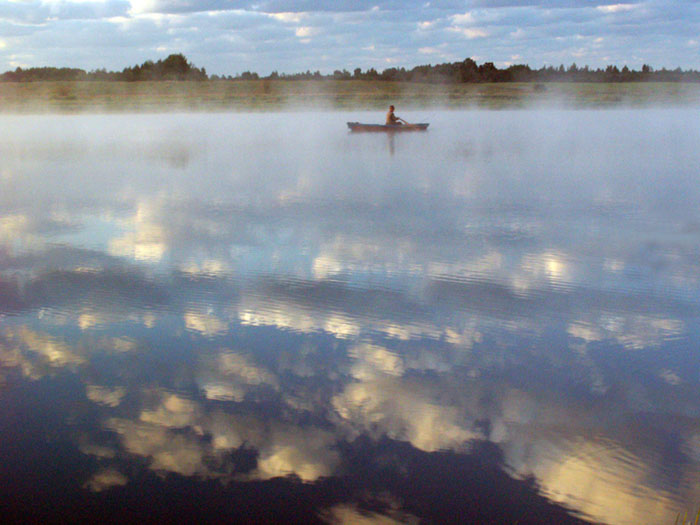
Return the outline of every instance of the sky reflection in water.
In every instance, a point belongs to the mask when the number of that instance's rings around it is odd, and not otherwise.
[[[2,117],[0,160],[0,454],[12,458],[0,470],[9,511],[26,516],[33,495],[47,501],[45,512],[89,513],[153,495],[196,517],[186,500],[198,496],[229,517],[265,519],[311,515],[324,521],[492,518],[523,522],[562,519],[560,504],[585,519],[615,523],[666,522],[700,504],[700,365],[698,358],[700,251],[697,110],[635,111],[424,112],[403,118],[431,122],[430,132],[392,136],[348,134],[345,120],[374,121],[382,115],[326,114],[43,116]]]

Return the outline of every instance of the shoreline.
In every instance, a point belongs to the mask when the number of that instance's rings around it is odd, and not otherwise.
[[[643,82],[637,83],[494,83],[472,84],[423,84],[403,82],[336,80],[263,80],[229,81],[231,80],[143,82],[54,81],[18,83],[0,82],[0,114],[67,113],[95,112],[116,113],[143,112],[239,112],[317,110],[379,110],[392,103],[404,109],[610,109],[656,107],[688,107],[700,105],[700,84]]]

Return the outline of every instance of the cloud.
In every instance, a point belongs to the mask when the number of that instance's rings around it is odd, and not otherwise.
[[[94,492],[101,492],[114,487],[123,486],[128,483],[128,478],[116,469],[103,469],[93,475],[83,486]]]
[[[604,66],[603,56],[619,57],[620,61],[644,60],[658,67],[671,64],[697,67],[697,60],[682,53],[682,43],[696,34],[691,21],[699,15],[696,3],[622,3],[576,2],[572,0],[434,2],[386,0],[378,1],[265,0],[261,1],[187,0],[114,0],[102,2],[6,2],[0,6],[0,31],[6,46],[0,50],[0,67],[20,62],[29,66],[62,65],[70,50],[72,65],[89,69],[104,67],[118,69],[172,52],[183,52],[197,65],[217,74],[233,74],[244,70],[294,72],[310,69],[331,72],[335,69],[386,67],[387,61],[408,67],[425,63],[425,48],[440,48],[439,60],[458,60],[466,57],[460,39],[470,39],[470,54],[497,63],[507,62],[512,54],[522,55],[522,61],[536,68],[556,56],[565,63],[575,60],[574,50],[555,45],[553,38],[579,32],[606,38],[605,54],[588,54],[593,66]],[[530,37],[516,49],[507,41],[488,38],[515,32],[520,26]],[[663,50],[655,43],[660,35],[666,36]],[[373,44],[374,53],[357,53]],[[314,28],[310,36],[304,28]]]
[[[421,521],[416,517],[404,512],[394,511],[390,511],[386,514],[359,509],[356,505],[344,503],[326,509],[321,513],[324,520],[333,525],[393,525],[404,524],[417,525]]]
[[[247,356],[228,349],[222,349],[211,358],[203,360],[197,375],[197,380],[206,397],[213,400],[243,401],[246,393],[256,388],[266,386],[274,389],[278,389],[278,379],[274,374],[257,364]]]
[[[129,4],[126,0],[108,0],[102,1],[82,0],[27,0],[18,2],[6,1],[0,4],[0,19],[15,23],[36,25],[71,20],[97,20],[126,14]]]
[[[224,0],[129,0],[130,6],[130,13],[134,15],[155,13],[166,14],[192,13],[196,12],[219,11],[226,11],[232,8],[231,2]]]
[[[471,27],[467,28],[454,27],[449,30],[461,34],[468,39],[486,38],[491,35],[486,29],[480,28],[475,28]]]
[[[596,6],[596,9],[605,13],[619,13],[631,11],[638,8],[640,6],[637,4],[611,4],[607,5]]]
[[[293,24],[300,24],[307,14],[303,13],[284,12],[282,13],[273,13],[269,14],[270,17],[281,22]]]
[[[639,350],[649,348],[659,347],[669,340],[677,337],[685,331],[685,323],[680,320],[663,316],[637,315],[606,315],[590,321],[579,320],[570,322],[567,331],[571,336],[589,342],[613,340],[624,347],[631,350]]]
[[[207,313],[202,313],[193,311],[189,311],[184,314],[185,325],[188,330],[197,332],[207,337],[213,337],[225,334],[228,330],[228,323],[224,320],[220,319],[214,315]]]
[[[521,476],[534,476],[542,493],[551,500],[569,507],[597,522],[612,523],[628,523],[656,521],[668,513],[675,495],[648,481],[656,476],[644,460],[628,450],[620,450],[592,440],[585,440],[575,444],[542,441],[533,446],[524,447],[515,442],[506,446],[506,461]]]
[[[31,223],[30,218],[21,214],[11,214],[0,217],[0,242],[8,243],[15,239],[20,237],[25,238],[32,235],[35,225]]]
[[[405,7],[409,7],[411,3],[421,5],[423,4],[414,0],[410,0],[406,3],[399,0],[382,0],[378,1],[370,0],[336,0],[332,2],[328,2],[324,0],[262,0],[254,2],[242,2],[248,9],[253,7],[257,10],[271,13],[298,12],[352,12],[363,11],[396,10]]]
[[[300,38],[307,38],[318,34],[318,28],[311,27],[307,26],[302,26],[295,29],[295,35]]]
[[[107,421],[106,428],[115,432],[120,436],[122,445],[127,452],[139,456],[150,458],[150,468],[156,471],[167,471],[189,476],[195,475],[217,477],[205,463],[204,456],[206,449],[199,438],[191,434],[175,434],[166,427],[152,424],[137,423],[122,419],[112,419]]]
[[[357,379],[362,380],[376,377],[378,375],[385,374],[393,376],[399,376],[403,375],[405,369],[403,361],[397,354],[377,345],[367,344],[360,344],[350,348],[348,354],[357,361],[350,373]]]
[[[476,22],[481,22],[486,18],[482,16],[477,17],[471,12],[465,12],[467,13],[453,15],[450,19],[452,23],[452,25],[446,29],[449,31],[463,35],[467,39],[472,39],[485,38],[491,35],[487,29],[475,26]]]
[[[138,261],[147,261],[156,262],[162,259],[168,248],[168,241],[165,230],[159,223],[154,215],[159,211],[153,204],[144,202],[139,207],[134,217],[127,222],[133,231],[125,234],[121,237],[110,240],[109,247],[109,254],[116,256],[130,257]]]
[[[477,21],[474,16],[471,12],[465,12],[467,13],[454,15],[451,18],[453,24],[458,25],[469,25],[473,24]]]
[[[111,407],[115,407],[119,405],[126,394],[126,390],[122,387],[111,388],[97,385],[86,385],[86,396],[92,401],[99,404]]]
[[[384,436],[397,440],[410,442],[414,447],[427,452],[442,450],[465,450],[470,440],[480,436],[464,426],[465,421],[457,407],[440,403],[436,397],[437,393],[424,385],[389,377],[380,377],[351,383],[339,394],[333,398],[332,404],[337,413],[359,431],[377,438]]]
[[[336,438],[330,433],[315,429],[275,427],[268,438],[268,443],[261,448],[256,469],[248,476],[253,479],[266,479],[295,475],[305,482],[312,482],[322,477],[331,476],[340,462],[340,455],[335,448]]]
[[[294,304],[276,304],[271,307],[265,302],[261,303],[259,297],[243,297],[239,317],[241,324],[249,326],[275,326],[281,329],[289,329],[305,333],[311,333],[319,331],[326,331],[340,338],[345,339],[357,336],[360,332],[360,327],[354,319],[332,312],[327,313],[319,318],[315,313],[301,308]]]
[[[175,394],[169,394],[163,393],[159,403],[154,409],[143,409],[138,420],[163,427],[174,428],[181,428],[193,426],[199,417],[199,408],[197,404],[191,400],[179,396]]]
[[[340,461],[340,455],[336,448],[336,438],[332,433],[313,427],[300,427],[277,423],[267,423],[255,417],[230,415],[219,412],[204,414],[199,406],[187,400],[172,395],[165,397],[163,405],[155,412],[142,412],[139,422],[116,418],[107,420],[104,427],[119,434],[122,447],[130,454],[150,458],[150,469],[209,478],[230,478],[235,466],[228,452],[244,447],[257,452],[256,466],[252,470],[236,475],[239,480],[264,480],[295,475],[305,482],[311,482],[334,473]]]
[[[351,287],[347,287],[335,282],[323,281],[297,282],[293,288],[288,288],[286,283],[267,282],[261,285],[262,291],[244,295],[241,299],[238,313],[241,324],[248,326],[274,326],[303,333],[327,332],[340,339],[352,339],[363,333],[377,332],[393,339],[408,340],[423,337],[434,339],[445,339],[453,344],[470,346],[474,335],[470,329],[465,330],[458,326],[446,325],[441,321],[423,317],[428,312],[411,297],[398,293],[379,290],[366,290],[361,293]],[[391,313],[378,306],[387,302],[395,307]],[[328,309],[329,301],[333,301],[333,308]],[[403,312],[399,316],[394,312]]]
[[[81,365],[86,362],[86,358],[65,342],[51,335],[33,330],[24,326],[6,328],[0,335],[5,340],[0,342],[0,361],[6,366],[20,367],[25,376],[34,379],[39,379],[54,369]]]

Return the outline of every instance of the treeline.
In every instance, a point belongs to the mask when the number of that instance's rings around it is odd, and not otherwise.
[[[418,66],[411,69],[401,68],[389,68],[379,72],[373,68],[364,71],[360,68],[354,69],[352,73],[346,70],[337,70],[328,75],[322,75],[320,71],[289,74],[274,72],[267,76],[261,76],[254,72],[246,71],[240,74],[224,76],[214,75],[209,77],[204,68],[196,68],[181,54],[172,54],[165,59],[154,62],[149,60],[140,65],[125,68],[120,72],[109,72],[104,69],[87,72],[81,69],[44,67],[23,69],[19,68],[0,75],[0,81],[9,82],[56,81],[116,81],[215,80],[322,80],[326,79],[343,80],[399,81],[407,82],[446,83],[531,82],[539,83],[555,82],[700,82],[700,72],[694,70],[668,69],[654,70],[650,65],[643,65],[640,71],[610,65],[605,68],[592,69],[587,66],[579,67],[575,63],[566,68],[563,64],[558,67],[548,66],[533,70],[527,65],[513,65],[500,70],[491,61],[479,65],[470,57],[460,62]]]
[[[204,68],[196,68],[181,54],[172,54],[165,59],[154,62],[149,60],[140,65],[125,68],[120,72],[112,72],[101,69],[88,72],[84,70],[75,68],[63,68],[47,67],[23,69],[18,67],[13,71],[8,71],[0,76],[0,81],[9,82],[64,81],[160,81],[175,80],[182,81],[191,80],[200,81],[207,80],[208,76]]]
[[[352,74],[346,70],[336,70],[331,77],[338,79],[356,79],[436,83],[475,83],[498,82],[640,82],[651,81],[674,82],[688,81],[695,82],[700,81],[700,72],[692,70],[683,71],[679,68],[672,70],[662,69],[656,71],[648,65],[644,65],[640,71],[631,70],[626,65],[621,69],[611,64],[604,69],[594,69],[587,66],[579,67],[574,63],[567,68],[562,65],[558,67],[549,66],[534,70],[527,65],[513,65],[501,70],[490,61],[480,65],[468,58],[461,62],[418,66],[411,69],[399,68],[389,68],[380,73],[372,68],[364,72],[359,68],[354,70]]]
[[[345,80],[398,81],[404,82],[435,83],[449,84],[454,83],[523,82],[643,82],[649,81],[666,82],[700,82],[700,72],[694,70],[668,69],[656,70],[645,64],[640,71],[631,70],[626,65],[621,69],[611,64],[604,69],[594,69],[587,66],[579,67],[574,63],[568,68],[562,65],[558,67],[548,66],[533,70],[527,65],[514,65],[499,70],[491,61],[480,65],[468,58],[461,62],[432,65],[421,65],[411,69],[399,68],[389,68],[379,72],[373,68],[364,71],[357,67],[352,73],[347,70],[336,70],[330,75],[322,75],[320,71],[289,74],[274,72],[267,76],[261,76],[256,73],[248,71],[235,76],[222,76],[212,75],[211,80],[255,80],[259,79],[282,80],[320,80],[324,79]]]

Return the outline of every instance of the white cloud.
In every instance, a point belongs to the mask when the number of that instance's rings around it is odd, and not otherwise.
[[[162,2],[159,0],[129,0],[131,7],[129,11],[131,15],[138,15],[144,13],[152,13],[156,11]]]
[[[305,17],[305,13],[282,12],[284,13],[271,13],[267,15],[272,18],[281,22],[288,23],[299,24]]]
[[[458,33],[471,40],[473,39],[486,38],[491,34],[487,30],[480,28],[468,28],[452,27],[448,30]]]
[[[467,13],[453,15],[451,18],[452,22],[457,25],[467,25],[475,23],[476,20],[471,12],[465,12]]]
[[[630,11],[635,9],[640,6],[637,4],[625,4],[622,3],[618,4],[614,4],[598,6],[595,8],[605,13],[617,13]]]
[[[302,26],[295,29],[295,35],[300,38],[308,38],[317,34],[319,29],[312,27],[306,26]]]

